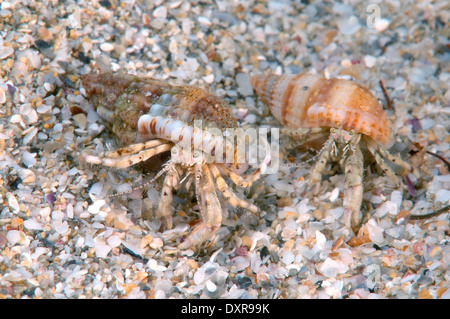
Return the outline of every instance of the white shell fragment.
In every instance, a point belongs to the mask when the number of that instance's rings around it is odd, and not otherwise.
[[[355,33],[360,29],[360,25],[357,17],[355,16],[349,16],[351,17],[347,17],[340,19],[337,23],[338,27],[341,32],[346,35],[351,35]]]
[[[206,283],[206,288],[209,290],[207,291],[214,292],[217,290],[217,286],[210,280],[207,280]]]
[[[236,75],[236,81],[238,86],[239,86],[238,90],[242,95],[247,96],[252,95],[253,93],[253,89],[250,83],[250,77],[248,74],[240,73]]]
[[[24,227],[30,230],[42,230],[44,229],[43,225],[42,225],[35,220],[34,218],[31,218],[24,221]]]
[[[443,190],[439,190],[436,194],[436,200],[437,202],[441,202],[447,204],[450,202],[450,191],[445,189],[441,189]]]
[[[37,153],[30,153],[26,151],[22,154],[22,162],[28,169],[36,164],[36,158]]]
[[[100,210],[106,203],[106,201],[104,200],[96,200],[93,204],[89,206],[88,211],[90,213],[94,215],[98,214]]]
[[[121,243],[122,242],[120,238],[118,236],[112,235],[114,236],[110,236],[107,240],[107,244],[112,248],[118,247]]]
[[[16,212],[20,210],[20,208],[19,203],[15,195],[11,193],[7,193],[6,196],[6,197],[8,201],[8,205]]]
[[[374,27],[376,31],[381,32],[385,31],[388,27],[390,23],[389,20],[381,18],[382,19],[376,19],[374,22]]]
[[[11,230],[6,234],[6,238],[11,245],[12,246],[17,245],[15,244],[24,245],[28,245],[30,241],[24,232],[16,230]]]
[[[110,52],[114,50],[114,45],[110,43],[103,43],[100,47],[102,51],[106,52]]]
[[[5,59],[9,57],[14,53],[14,49],[10,47],[8,47],[0,46],[0,60],[1,60]]]
[[[96,256],[100,258],[106,258],[108,254],[111,250],[112,248],[104,242],[104,240],[97,237],[95,240],[95,242],[94,247]]]
[[[377,58],[371,55],[367,55],[365,56],[364,57],[364,62],[367,67],[370,68],[374,67],[377,61]]]
[[[0,86],[0,104],[4,104],[6,101],[6,93],[4,88]]]

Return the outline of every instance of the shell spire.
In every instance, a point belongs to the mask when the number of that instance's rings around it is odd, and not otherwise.
[[[253,76],[250,81],[256,92],[264,102],[268,104],[274,117],[284,125],[289,128],[337,127],[348,131],[353,130],[359,133],[367,135],[379,143],[385,145],[389,143],[391,139],[390,123],[381,105],[375,96],[366,88],[354,82],[348,80],[335,78],[327,79],[318,75],[305,73],[296,75],[261,75]]]

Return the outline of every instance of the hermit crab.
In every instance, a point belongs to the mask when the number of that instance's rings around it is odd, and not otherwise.
[[[272,115],[287,128],[281,131],[293,135],[299,139],[305,141],[324,134],[330,134],[319,153],[318,158],[310,174],[309,184],[314,187],[315,194],[319,190],[322,174],[329,159],[338,160],[344,169],[345,175],[344,184],[345,188],[343,201],[345,225],[356,230],[361,221],[362,217],[360,210],[363,197],[363,176],[364,162],[362,148],[366,149],[371,153],[382,170],[399,186],[399,180],[389,165],[385,162],[383,157],[402,167],[405,173],[411,170],[411,166],[401,159],[399,155],[391,155],[386,148],[391,142],[391,132],[389,120],[377,98],[366,88],[352,81],[336,78],[326,79],[318,74],[304,74],[294,75],[258,75],[251,77],[251,84],[262,101],[269,105]]]
[[[156,213],[160,217],[167,228],[172,228],[172,190],[179,188],[183,182],[188,189],[194,182],[196,195],[202,219],[180,245],[181,250],[196,246],[211,238],[221,225],[222,219],[222,205],[218,195],[217,188],[231,205],[245,208],[254,213],[259,211],[258,207],[238,197],[227,185],[221,174],[225,174],[236,184],[243,187],[249,186],[264,173],[270,160],[270,153],[268,147],[264,158],[255,171],[247,176],[241,176],[240,166],[245,160],[245,154],[235,147],[234,140],[240,138],[237,121],[227,104],[220,98],[202,89],[190,86],[174,86],[163,81],[126,74],[103,73],[82,75],[81,82],[94,108],[110,129],[126,146],[117,150],[98,155],[83,154],[84,160],[89,163],[118,168],[124,168],[147,160],[161,153],[170,151],[171,155],[169,160],[150,182],[165,174],[160,200]]]

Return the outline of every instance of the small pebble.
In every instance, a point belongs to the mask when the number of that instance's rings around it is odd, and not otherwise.
[[[117,247],[122,243],[121,239],[117,236],[113,235],[114,236],[110,236],[107,240],[107,244],[112,248]]]
[[[6,101],[6,93],[4,88],[0,86],[0,104],[4,104]]]
[[[373,56],[369,55],[365,55],[367,56],[364,56],[364,61],[365,65],[369,68],[373,68],[371,67],[375,66],[376,62],[377,62],[377,58]]]
[[[333,203],[334,202],[338,199],[339,195],[339,188],[335,187],[337,188],[333,189],[332,193],[330,194],[329,201]]]
[[[46,202],[52,206],[53,206],[54,202],[55,204],[56,199],[55,195],[52,193],[50,193],[45,196]]]
[[[199,16],[197,19],[197,21],[201,24],[208,26],[212,25],[211,24],[211,21],[207,18],[203,16]]]
[[[374,27],[376,31],[381,32],[385,31],[388,27],[390,23],[389,20],[381,18],[382,19],[376,19],[374,22]]]
[[[25,219],[24,224],[23,222],[25,228],[31,230],[42,230],[45,228],[33,218],[31,218],[26,220]]]
[[[205,276],[205,269],[203,268],[199,268],[195,273],[193,277],[194,282],[197,286],[198,285],[204,282]]]
[[[334,260],[331,258],[326,258],[326,259],[322,264],[319,269],[320,271],[325,277],[334,278],[339,274],[343,274],[346,273],[349,267],[344,263],[338,260]]]
[[[351,17],[346,17],[339,20],[338,20],[337,24],[339,29],[343,34],[347,35],[351,35],[355,33],[360,29],[360,25],[357,17],[355,16],[349,16]]]
[[[379,227],[373,219],[372,219],[366,224],[369,235],[369,237],[372,241],[373,242],[377,244],[383,243],[384,239],[383,230],[384,232],[383,228]]]
[[[18,212],[20,209],[19,203],[15,195],[11,193],[7,193],[6,196],[6,197],[8,200],[8,204],[14,211]]]
[[[98,214],[100,210],[100,208],[104,206],[106,204],[105,200],[96,200],[93,204],[88,207],[88,212],[94,215]]]
[[[46,50],[52,48],[52,44],[44,40],[40,39],[39,39],[34,42],[36,43],[34,43],[37,48],[42,51],[42,50]]]
[[[236,82],[238,86],[238,92],[244,96],[248,96],[253,95],[253,89],[250,83],[250,77],[248,74],[244,73],[238,73],[236,76]]]
[[[24,245],[28,245],[30,241],[29,240],[25,234],[21,231],[15,230],[11,230],[7,232],[6,237],[6,238],[12,247],[13,246],[16,244]]]
[[[249,288],[252,284],[252,280],[249,277],[245,276],[241,276],[237,277],[237,284],[240,289],[245,289]]]
[[[155,288],[155,291],[160,291],[164,292],[165,295],[168,296],[170,295],[172,288],[172,283],[168,280],[163,279],[160,279],[156,280],[154,288]]]
[[[104,43],[100,45],[100,49],[105,52],[109,52],[113,51],[115,47],[114,46],[113,44],[109,43]]]
[[[85,114],[83,113],[78,113],[72,117],[75,122],[77,126],[83,130],[85,130],[87,126],[87,118]]]
[[[0,9],[2,10],[6,10],[11,8],[11,3],[7,1],[3,1],[0,5]]]
[[[67,222],[68,221],[63,221],[62,223],[59,219],[59,221],[55,221],[54,224],[55,227],[54,228],[56,232],[62,235],[65,235],[69,230],[69,226]]]
[[[281,260],[285,265],[289,265],[293,263],[295,259],[295,255],[290,251],[284,251],[282,257],[281,256]]]
[[[94,245],[96,257],[101,258],[106,258],[108,254],[111,250],[111,247],[105,243],[102,239],[96,239],[95,241],[95,245]]]
[[[213,292],[215,292],[217,289],[216,283],[215,285],[211,280],[207,280],[205,284],[208,291]]]
[[[160,18],[165,19],[167,16],[167,8],[164,6],[159,6],[152,13],[155,18]]]
[[[251,248],[253,244],[253,239],[247,236],[242,236],[241,241],[242,239],[242,245],[247,247],[249,250],[250,246]]]
[[[148,245],[152,248],[154,249],[158,249],[162,247],[163,247],[164,243],[162,239],[160,238],[154,238],[150,244]]]
[[[28,168],[33,167],[36,163],[36,158],[37,153],[30,153],[26,151],[22,154],[22,163]]]
[[[0,46],[0,60],[6,59],[6,58],[10,56],[14,53],[14,49],[10,47],[8,47]]]
[[[449,203],[450,201],[450,191],[445,189],[440,189],[436,194],[436,199],[435,197],[436,202]]]

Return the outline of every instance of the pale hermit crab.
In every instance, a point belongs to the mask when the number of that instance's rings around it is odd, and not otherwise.
[[[179,247],[183,249],[200,245],[207,239],[211,239],[222,223],[222,209],[217,190],[218,188],[231,205],[245,208],[254,213],[259,211],[258,207],[238,197],[227,185],[221,174],[225,174],[236,184],[243,187],[251,185],[265,171],[270,160],[270,153],[268,149],[263,160],[254,172],[246,176],[241,176],[238,170],[239,151],[234,146],[234,141],[224,136],[224,131],[238,128],[238,123],[227,104],[220,98],[202,89],[190,86],[174,86],[163,81],[126,74],[103,73],[98,75],[88,74],[81,77],[82,84],[90,101],[98,114],[117,137],[127,146],[101,155],[83,154],[85,162],[119,168],[124,168],[144,161],[156,155],[171,150],[171,158],[150,182],[165,173],[161,198],[156,213],[160,217],[167,228],[172,228],[172,189],[178,189],[183,182],[188,189],[194,182],[196,195],[201,215],[201,220],[190,234],[182,242]]]
[[[401,159],[399,155],[391,155],[386,148],[391,142],[392,134],[387,116],[377,98],[366,88],[352,81],[336,78],[326,79],[320,75],[303,73],[296,75],[258,75],[251,77],[251,83],[257,94],[270,108],[272,115],[285,126],[284,132],[294,136],[303,141],[328,133],[329,137],[320,151],[316,162],[310,174],[309,184],[314,187],[315,194],[319,190],[322,174],[328,161],[332,159],[340,161],[345,173],[344,185],[345,189],[343,202],[345,223],[347,227],[357,228],[361,221],[362,217],[360,210],[363,197],[363,178],[364,162],[362,148],[367,149],[371,153],[382,170],[399,186],[399,180],[389,165],[385,162],[383,157],[402,167],[405,173],[411,170],[411,166]]]

